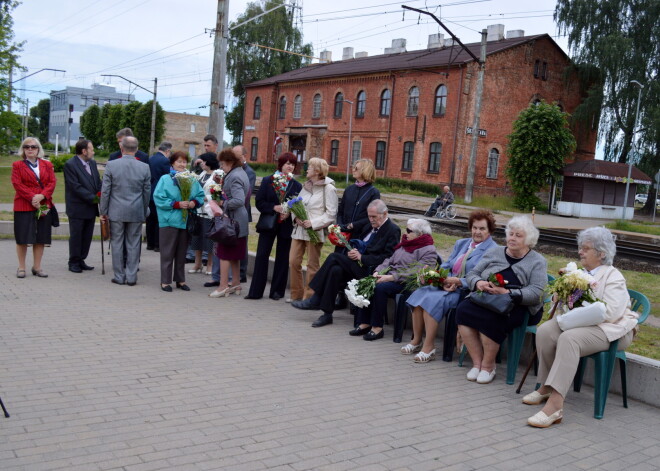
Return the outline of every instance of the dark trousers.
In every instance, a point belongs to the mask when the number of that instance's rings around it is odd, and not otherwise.
[[[149,204],[150,213],[146,220],[146,232],[147,246],[150,248],[159,248],[159,230],[157,210],[154,202],[152,198]]]
[[[89,218],[85,219],[77,218],[69,218],[69,229],[70,233],[69,244],[69,266],[75,265],[79,266],[81,262],[87,258],[91,244],[95,223],[95,218]]]
[[[315,292],[314,296],[319,298],[320,302],[319,304],[322,311],[327,314],[331,314],[334,310],[336,296],[340,289],[344,287],[348,281],[365,277],[368,273],[367,267],[360,267],[357,262],[350,259],[347,255],[338,253],[331,253],[318,271],[309,285]]]
[[[254,266],[252,279],[249,292],[249,296],[258,298],[262,297],[267,283],[267,276],[268,272],[269,258],[275,239],[277,239],[275,262],[271,284],[270,293],[271,298],[275,293],[280,297],[284,297],[288,278],[288,258],[291,245],[291,238],[278,237],[276,232],[263,232],[259,236]]]
[[[185,282],[185,271],[186,255],[189,239],[189,235],[186,229],[180,229],[173,227],[162,227],[159,229],[160,249],[161,284],[171,284],[173,281],[182,283]]]
[[[404,290],[404,284],[396,282],[385,282],[376,284],[374,295],[369,306],[365,308],[358,309],[357,318],[357,324],[367,324],[373,327],[383,327],[385,317],[387,309],[388,298],[393,298],[398,294]]]

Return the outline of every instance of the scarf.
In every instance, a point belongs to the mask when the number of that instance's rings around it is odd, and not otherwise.
[[[420,248],[431,245],[435,245],[432,236],[427,234],[423,234],[411,240],[407,240],[407,234],[404,234],[400,243],[395,246],[394,249],[395,251],[400,248],[403,248],[406,252],[411,253]]]
[[[368,184],[369,183],[365,181],[361,182],[356,181],[355,184],[358,187],[362,187]]]

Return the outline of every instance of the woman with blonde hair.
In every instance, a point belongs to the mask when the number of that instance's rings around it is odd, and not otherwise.
[[[292,215],[294,226],[289,257],[290,279],[290,300],[294,301],[306,299],[313,295],[314,291],[309,288],[309,284],[320,267],[320,255],[325,237],[324,229],[335,222],[338,206],[338,199],[333,180],[327,176],[329,166],[325,160],[318,158],[311,158],[308,163],[307,174],[307,179],[299,195],[307,211],[308,219],[303,221]],[[302,259],[307,252],[307,271],[305,284],[303,286],[302,269]],[[317,233],[320,243],[315,243],[310,241],[307,229],[313,229]]]

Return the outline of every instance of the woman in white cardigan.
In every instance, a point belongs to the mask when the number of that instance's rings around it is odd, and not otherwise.
[[[537,333],[536,342],[539,361],[538,378],[541,388],[525,396],[523,402],[530,405],[538,405],[547,401],[542,410],[528,419],[528,425],[543,428],[562,421],[565,396],[576,373],[580,358],[609,348],[610,342],[619,339],[618,348],[622,350],[629,346],[632,341],[637,322],[638,314],[630,309],[630,300],[625,280],[622,274],[612,265],[616,247],[612,233],[604,227],[593,227],[578,233],[578,252],[583,269],[594,277],[596,284],[593,290],[596,298],[604,302],[606,307],[605,320],[599,324],[582,327],[577,327],[563,331],[559,325],[557,316],[540,326]]]
[[[295,301],[310,298],[315,292],[309,288],[309,284],[320,267],[320,255],[325,237],[324,229],[335,222],[338,208],[338,199],[333,180],[327,177],[329,166],[325,160],[318,158],[311,158],[308,163],[307,180],[299,194],[305,206],[309,219],[303,221],[292,216],[294,225],[289,259],[290,277],[290,300]],[[319,237],[320,243],[312,243],[306,230],[310,228],[314,229]],[[302,262],[305,252],[307,252],[307,270],[305,283],[303,286],[302,267]]]

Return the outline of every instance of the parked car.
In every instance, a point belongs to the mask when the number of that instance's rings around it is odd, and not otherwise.
[[[645,204],[648,198],[649,197],[645,194],[636,194],[635,199],[635,203],[639,203],[643,205]]]

